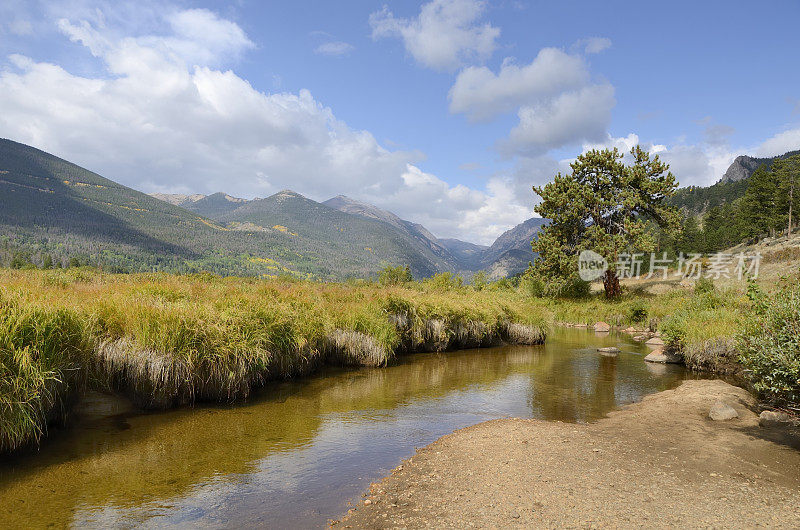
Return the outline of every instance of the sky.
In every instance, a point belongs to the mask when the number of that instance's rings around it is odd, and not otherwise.
[[[429,228],[435,235],[488,244],[504,231],[533,216],[536,197],[530,186],[547,183],[581,153],[591,148],[616,147],[627,151],[637,142],[667,161],[681,185],[709,185],[717,181],[737,155],[771,156],[800,148],[800,31],[800,1],[631,2],[486,0],[287,2],[241,0],[233,2],[34,0],[0,0],[0,136],[38,147],[116,181],[148,193],[225,193],[246,198],[264,197],[288,188],[319,201],[341,194],[378,205]]]

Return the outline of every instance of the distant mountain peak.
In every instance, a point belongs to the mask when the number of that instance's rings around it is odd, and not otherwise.
[[[761,166],[767,164],[771,164],[774,160],[786,158],[800,153],[800,149],[773,157],[757,158],[746,155],[737,156],[733,162],[728,168],[719,182],[723,183],[736,182],[747,179]]]
[[[306,197],[298,193],[288,189],[284,189],[273,195],[271,197],[279,203],[289,199],[306,199]]]

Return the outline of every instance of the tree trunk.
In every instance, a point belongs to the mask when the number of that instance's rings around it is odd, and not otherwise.
[[[611,299],[619,297],[621,294],[621,289],[619,279],[615,271],[609,269],[605,273],[603,279],[604,286],[606,298]]]

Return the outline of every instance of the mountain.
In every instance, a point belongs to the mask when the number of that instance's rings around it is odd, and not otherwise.
[[[445,261],[454,266],[458,261],[439,240],[422,225],[404,220],[393,213],[379,208],[373,205],[356,200],[343,195],[339,195],[323,202],[322,204],[348,214],[378,220],[391,225],[426,247],[440,259]]]
[[[439,243],[449,251],[464,269],[469,270],[476,270],[480,268],[481,256],[489,247],[484,245],[480,245],[451,238],[452,239],[439,239]]]
[[[482,267],[488,270],[498,261],[502,261],[502,267],[496,267],[496,271],[507,270],[512,275],[527,269],[528,263],[536,258],[531,248],[531,243],[537,236],[540,229],[547,223],[547,219],[537,218],[531,218],[502,234],[495,241],[482,255],[481,262]]]
[[[154,193],[149,195],[150,196],[177,206],[183,206],[184,204],[193,202],[201,199],[207,196],[200,194],[176,194]]]
[[[39,265],[53,261],[56,265],[89,264],[113,271],[163,271],[184,273],[206,271],[227,275],[272,275],[283,273],[325,279],[371,276],[385,264],[409,265],[417,278],[445,271],[471,271],[490,267],[502,256],[502,263],[491,270],[516,272],[528,264],[530,239],[541,220],[530,220],[502,236],[490,248],[454,240],[441,241],[423,227],[374,206],[342,196],[319,203],[288,190],[264,199],[244,200],[221,193],[209,195],[146,195],[33,147],[0,138],[0,264],[21,260]]]
[[[692,186],[678,189],[675,194],[670,200],[671,204],[683,210],[689,214],[698,215],[712,208],[726,203],[730,203],[743,196],[748,186],[748,180],[757,169],[764,165],[770,166],[777,159],[781,159],[800,154],[800,150],[795,150],[775,157],[765,158],[756,158],[744,155],[738,156],[728,168],[720,180],[716,183],[708,187]]]
[[[426,277],[442,271],[456,271],[456,262],[448,255],[437,252],[426,238],[411,236],[405,221],[391,223],[371,216],[353,215],[312,200],[289,190],[285,190],[265,199],[248,201],[237,208],[215,218],[224,223],[247,223],[267,228],[280,230],[292,236],[299,252],[312,256],[321,254],[321,249],[332,258],[327,265],[320,263],[321,267],[344,267],[363,277],[375,271],[385,263],[409,265],[416,277]]]
[[[747,179],[760,167],[766,164],[771,165],[774,160],[786,158],[800,153],[800,150],[788,152],[775,157],[763,158],[756,158],[745,155],[738,156],[729,167],[719,182],[724,183],[736,182]]]
[[[221,192],[206,196],[202,196],[197,199],[184,201],[180,206],[203,216],[215,219],[232,211],[248,202],[246,199],[233,197]]]
[[[204,270],[227,275],[257,275],[287,273],[333,279],[356,276],[369,277],[384,264],[410,264],[416,276],[423,277],[445,270],[456,270],[454,261],[440,258],[426,246],[410,238],[400,230],[381,222],[343,213],[290,192],[282,192],[267,199],[244,201],[219,194],[199,198],[195,196],[155,198],[119,184],[69,162],[29,146],[8,140],[0,141],[0,262],[9,263],[13,254],[40,265],[48,256],[60,265],[73,261],[101,266],[107,270],[188,272]],[[202,215],[176,205],[175,201],[208,214]]]

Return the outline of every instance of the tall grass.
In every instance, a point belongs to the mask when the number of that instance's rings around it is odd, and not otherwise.
[[[220,278],[209,275],[178,276],[163,274],[113,275],[90,270],[22,271],[0,271],[2,371],[0,394],[3,451],[40,438],[49,420],[62,415],[69,397],[84,386],[87,378],[96,386],[123,392],[144,408],[166,408],[202,400],[230,402],[245,399],[254,388],[269,380],[308,374],[323,364],[383,366],[391,362],[397,354],[493,345],[502,342],[540,343],[544,340],[547,324],[545,310],[513,289],[479,292],[458,282],[410,283],[383,286],[366,282],[343,285],[297,281]]]
[[[87,367],[91,351],[89,337],[91,333],[82,319],[70,310],[36,307],[2,296],[0,300],[0,452],[12,450],[32,441],[38,441],[45,431],[49,422],[64,419],[68,409],[70,399],[83,389],[86,381]]]

